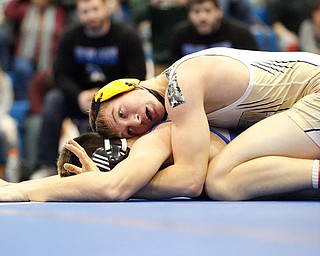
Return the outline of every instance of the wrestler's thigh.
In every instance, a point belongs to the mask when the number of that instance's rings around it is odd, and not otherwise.
[[[264,156],[283,156],[297,158],[315,159],[320,157],[320,149],[306,134],[297,124],[284,113],[279,113],[263,120],[257,123],[242,133],[229,144],[214,158],[210,164],[209,170],[214,169],[230,170],[234,167],[248,160]]]

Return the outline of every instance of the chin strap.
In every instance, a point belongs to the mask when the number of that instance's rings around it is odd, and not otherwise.
[[[162,121],[165,121],[167,118],[167,112],[165,106],[165,101],[163,97],[156,91],[155,90],[144,87],[143,88],[147,90],[154,96],[155,96],[158,101],[162,104],[165,111],[165,114],[163,118],[162,117]]]

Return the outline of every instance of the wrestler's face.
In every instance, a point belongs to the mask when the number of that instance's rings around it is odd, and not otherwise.
[[[162,104],[151,93],[146,90],[140,89],[136,89],[122,94],[109,101],[108,104],[102,104],[100,109],[102,117],[105,118],[105,122],[115,133],[119,137],[130,138],[134,136],[143,134],[149,130],[155,125],[161,122],[161,121],[165,115],[165,110]]]
[[[215,31],[219,28],[221,19],[222,17],[222,13],[221,9],[216,6],[211,1],[207,1],[202,3],[192,5],[189,11],[188,16],[190,21],[196,29],[199,34],[202,35],[206,35],[211,33]]]
[[[81,0],[77,1],[77,14],[80,21],[87,29],[92,30],[98,30],[103,29],[107,20],[109,14],[109,10],[104,0]]]

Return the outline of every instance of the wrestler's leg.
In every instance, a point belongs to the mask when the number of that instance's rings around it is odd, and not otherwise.
[[[313,160],[320,157],[320,149],[284,112],[265,119],[254,125],[241,134],[221,151],[210,163],[206,180],[205,187],[206,191],[211,198],[221,200],[243,200],[261,196],[312,188],[311,177],[313,164]]]

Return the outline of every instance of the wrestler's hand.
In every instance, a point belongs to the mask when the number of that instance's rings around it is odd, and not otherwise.
[[[64,164],[64,168],[68,171],[75,174],[80,174],[86,172],[91,172],[93,171],[100,172],[99,168],[98,168],[92,160],[87,154],[83,147],[82,147],[74,140],[72,139],[67,142],[69,143],[65,143],[64,147],[72,152],[78,157],[80,162],[81,162],[82,166],[81,168],[76,166],[72,164],[66,163]]]

